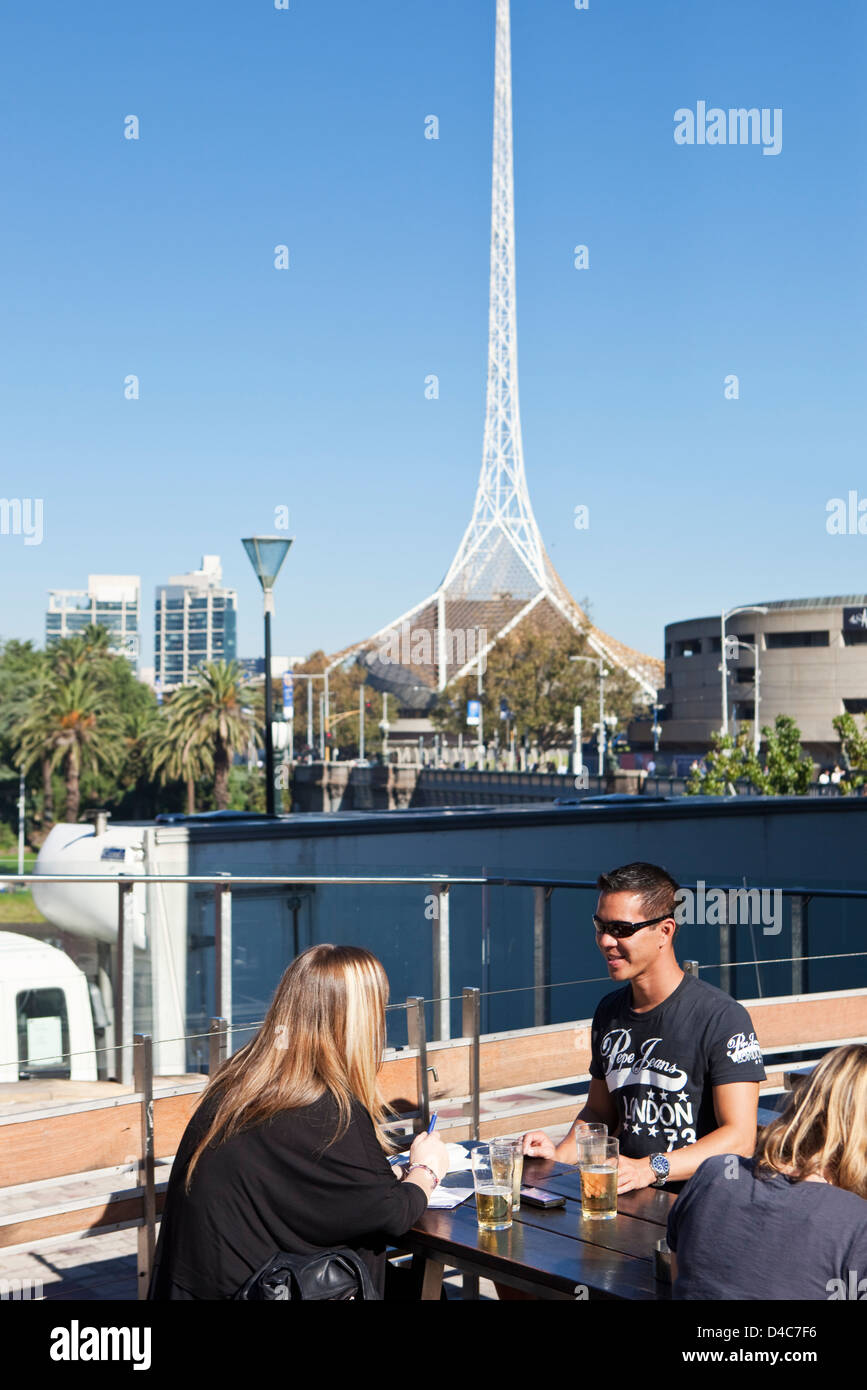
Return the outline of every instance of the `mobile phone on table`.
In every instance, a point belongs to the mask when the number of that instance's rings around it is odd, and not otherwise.
[[[566,1197],[535,1187],[522,1187],[520,1191],[521,1202],[534,1207],[545,1209],[561,1207],[566,1207]]]

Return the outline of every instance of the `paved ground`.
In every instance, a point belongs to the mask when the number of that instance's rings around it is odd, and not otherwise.
[[[137,1299],[136,1255],[137,1235],[135,1229],[77,1241],[70,1246],[0,1258],[0,1301],[4,1295],[40,1298],[53,1301],[123,1301]],[[446,1271],[445,1285],[448,1298],[460,1300],[462,1296],[460,1273]],[[497,1296],[492,1284],[483,1280],[480,1285],[480,1300],[494,1300]]]

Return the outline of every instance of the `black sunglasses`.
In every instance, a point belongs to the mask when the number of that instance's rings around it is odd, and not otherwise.
[[[593,920],[597,935],[608,934],[619,940],[625,937],[630,937],[642,928],[667,920],[672,914],[664,914],[656,918],[636,923],[617,921],[608,921],[593,913]]]

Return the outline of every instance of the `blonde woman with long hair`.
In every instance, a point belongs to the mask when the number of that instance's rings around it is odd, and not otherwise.
[[[725,1154],[706,1159],[678,1197],[668,1217],[668,1245],[674,1253],[675,1299],[802,1299],[813,1300],[852,1297],[852,1287],[867,1291],[867,1045],[851,1044],[830,1051],[795,1089],[784,1112],[761,1132],[752,1160]]]
[[[276,1252],[302,1253],[348,1245],[365,1261],[378,1292],[383,1293],[386,1242],[399,1238],[419,1217],[448,1165],[446,1148],[437,1136],[418,1135],[413,1142],[406,1180],[399,1182],[385,1155],[391,1150],[378,1127],[386,1112],[376,1085],[385,1038],[386,974],[377,958],[362,948],[319,944],[300,954],[286,970],[258,1035],[225,1063],[206,1089],[182,1139],[169,1182],[150,1294],[153,1299],[227,1299]]]

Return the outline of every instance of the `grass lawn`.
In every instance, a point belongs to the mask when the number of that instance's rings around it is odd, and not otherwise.
[[[0,925],[9,924],[41,923],[46,920],[34,905],[32,895],[29,890],[14,890],[0,893]]]
[[[17,851],[10,854],[0,854],[0,872],[13,873],[18,873],[18,860]],[[23,870],[25,874],[32,873],[36,863],[37,855],[33,853],[25,853],[24,857]]]
[[[25,924],[40,923],[46,920],[34,905],[31,891],[13,888],[6,891],[0,891],[0,926],[7,924]],[[5,872],[17,873],[18,869],[17,853],[10,855],[0,855],[0,873]],[[32,873],[36,862],[36,854],[24,854],[24,873]]]

